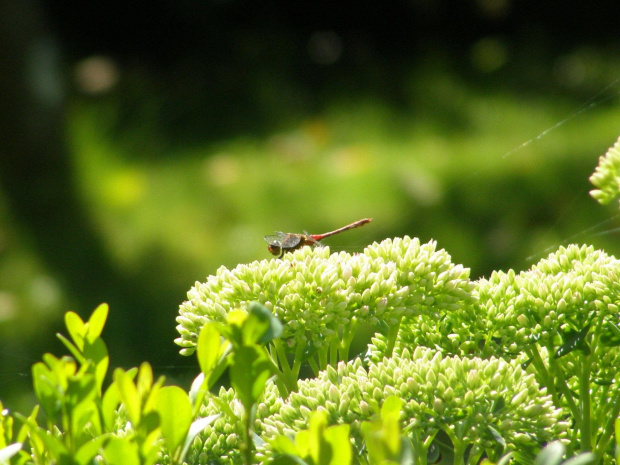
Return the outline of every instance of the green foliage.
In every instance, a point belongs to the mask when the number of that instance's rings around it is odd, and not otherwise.
[[[45,353],[42,362],[36,363],[32,368],[34,389],[46,418],[47,427],[41,427],[37,422],[38,406],[29,417],[14,414],[23,424],[13,444],[13,418],[4,411],[0,422],[0,463],[23,464],[27,463],[42,464],[86,465],[94,463],[128,465],[152,465],[166,455],[168,464],[181,464],[193,439],[216,417],[195,419],[194,410],[188,395],[178,387],[162,387],[164,378],[154,381],[151,368],[146,362],[138,369],[114,371],[114,380],[102,395],[102,389],[109,362],[106,346],[100,336],[107,318],[108,308],[104,303],[96,309],[86,323],[77,314],[70,312],[66,314],[65,320],[71,339],[58,335],[73,356],[58,357]]]
[[[114,369],[112,384],[103,389],[110,358],[101,336],[108,313],[106,304],[97,308],[86,322],[70,311],[64,319],[71,339],[58,335],[71,354],[59,358],[47,353],[32,369],[35,394],[46,417],[44,428],[37,421],[38,407],[27,417],[15,413],[23,427],[13,435],[13,417],[3,410],[0,425],[0,463],[25,464],[192,464],[269,462],[278,465],[421,464],[534,463],[538,465],[609,463],[618,458],[620,430],[620,260],[589,247],[563,246],[525,272],[495,272],[487,279],[469,281],[469,270],[451,262],[450,256],[435,245],[406,237],[373,244],[359,254],[329,254],[327,250],[305,248],[276,259],[221,270],[191,289],[178,317],[179,343],[184,354],[196,352],[201,372],[188,393],[155,377],[147,362],[135,370]],[[364,357],[349,358],[350,343],[362,325],[377,329]],[[227,368],[232,388],[209,391]],[[303,380],[299,375],[306,363],[315,375]]]
[[[351,463],[352,457],[351,445],[349,439],[349,425],[328,426],[328,419],[326,411],[316,411],[311,414],[309,421],[309,428],[296,433],[294,442],[289,438],[283,435],[277,437],[272,440],[272,448],[277,455],[270,463],[274,465],[347,465]]]
[[[398,464],[402,465],[415,463],[411,447],[410,441],[403,436],[399,419],[402,407],[402,400],[396,396],[391,396],[386,399],[381,407],[381,413],[380,418],[374,421],[363,422],[361,426],[366,448],[368,451],[368,465],[383,465]]]

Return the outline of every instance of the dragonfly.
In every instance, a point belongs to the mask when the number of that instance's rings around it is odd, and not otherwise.
[[[278,232],[274,235],[268,235],[263,237],[268,244],[268,249],[271,254],[280,256],[277,258],[282,258],[284,253],[293,251],[307,245],[312,246],[320,246],[320,241],[325,238],[335,235],[348,230],[360,227],[372,221],[372,218],[363,218],[333,231],[321,234],[308,234],[305,230],[303,234]]]

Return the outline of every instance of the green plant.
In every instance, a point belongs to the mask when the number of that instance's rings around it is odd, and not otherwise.
[[[18,435],[18,442],[7,447],[12,438],[12,417],[3,412],[0,431],[2,439],[0,457],[3,463],[23,464],[28,463],[40,464],[85,465],[95,463],[134,465],[149,465],[166,456],[169,464],[182,463],[185,454],[200,430],[213,421],[215,417],[195,419],[189,396],[176,386],[163,387],[163,377],[154,382],[151,367],[145,362],[137,369],[114,371],[114,380],[103,393],[102,389],[109,362],[107,348],[100,336],[107,318],[108,308],[104,303],[94,311],[86,323],[76,313],[68,312],[64,317],[71,339],[58,335],[73,356],[56,357],[48,353],[32,368],[35,393],[46,418],[44,428],[37,423],[38,405],[29,417],[15,413],[23,425]]]

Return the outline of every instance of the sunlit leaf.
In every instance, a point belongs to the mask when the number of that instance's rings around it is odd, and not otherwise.
[[[587,465],[594,462],[598,459],[595,454],[591,452],[582,452],[576,456],[566,460],[562,465]]]
[[[84,346],[84,341],[86,334],[87,330],[86,325],[78,314],[74,312],[70,311],[65,313],[65,324],[70,335],[74,343],[81,352]]]
[[[109,308],[107,304],[103,303],[94,310],[87,323],[87,328],[86,339],[91,343],[100,336],[105,325],[108,316]]]
[[[196,419],[191,425],[184,444],[179,460],[182,461],[194,440],[205,428],[216,420],[220,415],[216,414],[217,415],[211,415],[207,417]]]
[[[103,455],[108,465],[141,465],[138,446],[136,443],[128,438],[124,438],[114,437],[108,442],[103,449]]]
[[[342,425],[332,426],[326,429],[323,437],[325,442],[329,444],[331,458],[328,463],[331,465],[350,465],[352,458],[352,450],[349,435],[350,427],[347,423]],[[400,435],[396,436],[396,440],[400,443]]]
[[[75,358],[77,360],[81,363],[85,363],[85,358],[81,350],[77,347],[63,335],[59,333],[55,334],[59,339],[71,353]]]
[[[131,378],[124,370],[117,368],[114,372],[114,379],[117,386],[120,398],[126,409],[130,420],[135,424],[138,424],[140,418],[141,404],[136,386]]]
[[[245,344],[258,343],[263,344],[281,336],[283,329],[282,324],[268,308],[257,302],[252,302],[249,307],[249,318],[245,323],[243,328],[244,334],[244,340]]]
[[[82,445],[74,455],[75,461],[80,464],[84,464],[84,465],[93,463],[93,459],[99,454],[101,450],[103,445],[109,440],[115,436],[111,434],[107,434],[105,435],[100,435],[88,441]]]
[[[111,431],[114,430],[115,422],[117,415],[117,408],[121,401],[121,400],[117,382],[113,382],[107,389],[104,394],[102,399],[101,408],[105,426],[107,431]]]
[[[157,398],[157,410],[160,416],[160,428],[170,454],[175,454],[175,452],[184,443],[190,427],[192,419],[192,408],[187,394],[180,388],[176,386],[168,386],[160,389]]]
[[[35,394],[41,405],[45,413],[52,422],[57,422],[62,408],[59,390],[64,388],[58,385],[57,380],[53,373],[43,362],[37,362],[32,366],[33,385]]]
[[[534,465],[559,465],[561,462],[566,450],[565,446],[559,441],[554,441],[542,449],[535,458]]]
[[[8,463],[9,460],[20,451],[22,447],[22,443],[15,443],[7,446],[1,449],[0,450],[0,464]]]
[[[106,376],[109,365],[109,360],[108,351],[104,341],[100,338],[96,338],[93,342],[87,341],[85,342],[84,351],[84,356],[94,364],[94,373],[96,378],[98,390],[101,390]]]
[[[234,360],[230,369],[231,384],[237,393],[242,403],[246,409],[250,409],[253,404],[258,400],[264,389],[267,381],[272,374],[272,363],[268,356],[262,348],[258,346],[243,346],[236,349],[234,353]]]
[[[274,451],[280,454],[289,454],[294,455],[298,453],[297,449],[293,441],[288,437],[284,435],[277,435],[270,443]]]
[[[147,362],[143,362],[139,368],[136,384],[140,398],[144,398],[146,393],[147,393],[151,390],[153,383],[153,372],[151,366]]]
[[[212,377],[217,365],[221,358],[221,354],[222,340],[221,335],[215,324],[209,323],[204,325],[199,334],[197,345],[197,356],[202,373],[207,377],[207,383],[210,385],[217,380]]]
[[[54,459],[53,462],[58,463],[70,463],[71,458],[68,450],[59,437],[50,432],[45,430],[29,420],[29,428],[30,434],[35,436],[39,440],[40,440],[44,447],[46,452]]]

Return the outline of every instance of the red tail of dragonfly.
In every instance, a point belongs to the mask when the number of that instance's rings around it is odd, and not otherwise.
[[[302,234],[278,232],[274,235],[270,235],[263,237],[268,244],[268,249],[271,254],[278,255],[280,259],[287,252],[296,250],[306,245],[315,246],[320,245],[319,241],[323,239],[348,230],[360,227],[372,221],[372,218],[365,218],[352,223],[330,232],[312,235],[305,232]]]

